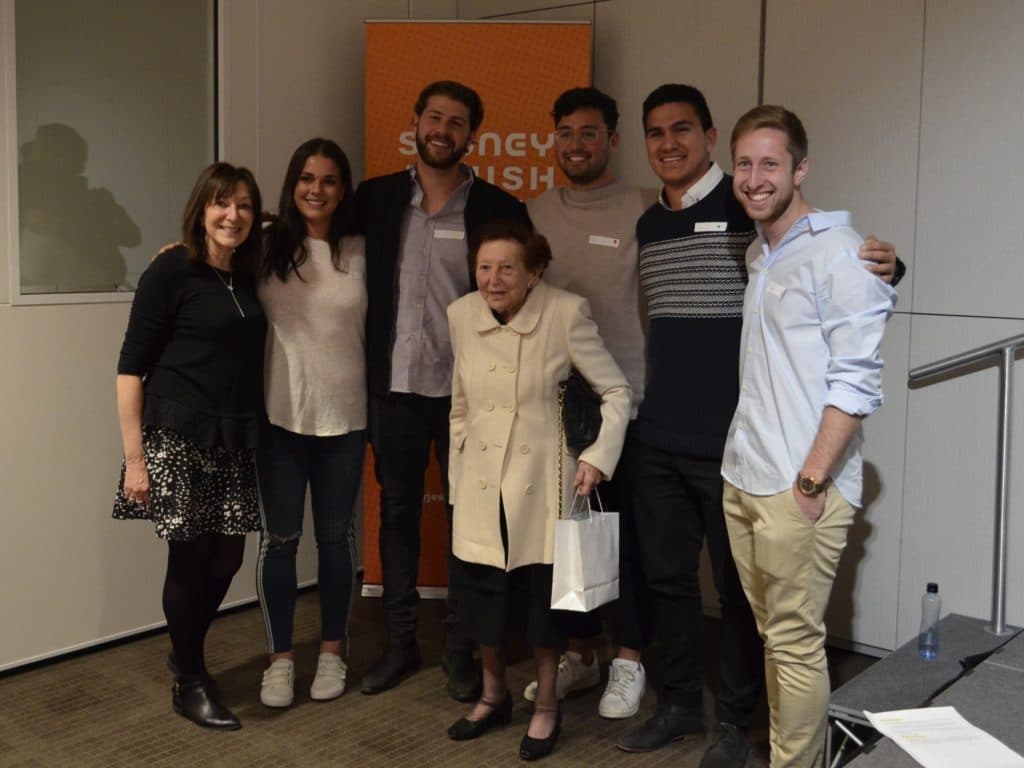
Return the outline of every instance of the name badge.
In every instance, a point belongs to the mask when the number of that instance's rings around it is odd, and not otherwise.
[[[434,232],[434,239],[460,240],[465,240],[465,232],[460,230],[436,229]]]
[[[771,282],[767,285],[766,292],[779,299],[781,299],[786,289],[783,285],[775,282]]]
[[[723,222],[698,222],[694,224],[694,233],[705,232],[725,232],[727,229],[727,222],[721,221]]]
[[[610,237],[595,235],[590,235],[587,242],[591,245],[595,245],[614,248],[618,248],[620,245],[620,239]]]

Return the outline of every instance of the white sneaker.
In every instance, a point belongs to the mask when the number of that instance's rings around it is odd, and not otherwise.
[[[642,663],[616,658],[611,663],[607,685],[600,699],[598,712],[601,717],[611,719],[622,719],[631,717],[637,714],[645,689],[645,671]]]
[[[596,655],[590,665],[583,664],[581,655],[573,651],[568,651],[560,657],[556,680],[556,695],[559,700],[564,699],[569,693],[583,691],[597,686],[600,681],[600,670]],[[538,681],[534,680],[525,687],[523,696],[529,701],[535,701]]]
[[[310,695],[313,700],[324,701],[334,699],[340,696],[344,692],[347,670],[347,666],[338,655],[328,652],[324,652],[319,655],[317,670],[310,689]]]
[[[260,700],[265,706],[279,708],[287,707],[292,704],[294,697],[294,662],[286,658],[280,658],[272,663],[263,673],[260,695]]]

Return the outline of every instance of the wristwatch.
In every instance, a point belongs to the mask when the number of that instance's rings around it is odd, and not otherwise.
[[[797,488],[802,494],[808,497],[815,497],[824,491],[830,479],[826,477],[825,480],[819,483],[813,476],[807,475],[800,473],[797,480]]]

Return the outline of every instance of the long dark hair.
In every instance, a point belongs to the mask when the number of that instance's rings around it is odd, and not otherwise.
[[[238,184],[245,184],[249,191],[253,213],[253,222],[247,238],[232,256],[231,269],[251,274],[256,271],[262,249],[262,228],[259,220],[262,207],[260,192],[253,175],[247,168],[234,166],[225,162],[215,162],[207,167],[200,173],[185,208],[182,221],[182,240],[188,251],[190,258],[205,261],[208,256],[204,223],[206,208],[216,201],[235,196]]]
[[[294,193],[307,159],[314,156],[321,156],[331,160],[338,166],[342,188],[342,198],[330,221],[328,240],[334,267],[340,270],[340,237],[355,232],[354,198],[351,167],[347,156],[337,143],[329,139],[315,138],[302,143],[294,152],[289,162],[282,188],[276,220],[267,228],[267,246],[260,272],[264,279],[274,276],[285,282],[292,271],[298,274],[298,269],[308,257],[305,241],[307,230],[305,221],[295,204]]]

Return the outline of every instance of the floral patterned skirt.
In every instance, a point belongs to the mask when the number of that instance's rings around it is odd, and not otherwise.
[[[148,507],[127,499],[123,490],[125,470],[123,461],[112,516],[117,519],[148,519],[154,523],[157,536],[170,541],[188,541],[206,533],[241,534],[262,529],[253,451],[200,447],[170,428],[143,426],[143,450],[150,483],[150,503]]]

